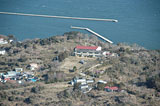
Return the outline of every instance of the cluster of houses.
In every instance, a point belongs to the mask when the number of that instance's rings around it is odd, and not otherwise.
[[[0,37],[0,45],[7,44],[9,42],[6,40],[2,37]],[[0,48],[0,55],[5,55],[6,52],[5,49]]]
[[[104,88],[105,91],[108,92],[117,92],[121,90],[116,86],[111,86],[111,87],[107,85],[107,82],[102,80],[100,80],[96,83],[99,84],[105,84],[106,86]],[[97,87],[97,86],[96,85],[96,87]]]
[[[16,68],[12,71],[8,71],[7,73],[0,73],[0,82],[4,83],[9,82],[16,82],[20,84],[26,82],[35,82],[39,79],[36,77],[35,76],[33,71],[38,68],[38,65],[36,63],[32,63],[28,66],[30,69],[30,71],[24,71],[23,68]]]
[[[0,45],[4,45],[12,42],[14,41],[12,39],[6,40],[5,37],[4,38],[1,34],[0,36]],[[6,54],[6,50],[2,48],[0,48],[0,55],[5,55]]]
[[[111,53],[108,51],[102,51],[102,47],[98,46],[76,46],[74,49],[74,55],[80,57],[103,57],[101,56],[108,57],[117,57],[119,56],[115,53]]]
[[[75,84],[79,83],[79,89],[84,93],[86,93],[92,90],[92,85],[94,82],[94,80],[93,79],[79,78],[72,78],[74,79],[70,81],[71,86],[72,85],[76,85]]]
[[[91,91],[94,87],[97,88],[97,85],[100,84],[105,84],[106,86],[104,88],[105,91],[108,92],[117,92],[121,90],[116,86],[111,86],[113,87],[108,86],[106,81],[102,80],[99,80],[96,84],[95,81],[93,79],[79,78],[72,78],[74,79],[70,81],[71,86],[72,85],[76,85],[75,84],[79,83],[79,87],[78,85],[79,91],[80,89],[83,93],[87,93]]]
[[[113,57],[117,57],[119,56],[115,53],[112,53],[108,51],[102,51],[102,47],[98,46],[76,46],[74,49],[74,56],[81,57],[106,57],[104,58]],[[93,81],[95,80],[83,78],[73,78],[75,79],[71,80],[70,84],[73,85],[77,84],[77,83],[81,84],[79,85],[79,89],[84,93],[86,93],[92,90],[92,88],[97,87],[98,84],[101,83],[106,85],[104,88],[105,91],[109,92],[118,91],[119,89],[119,88],[115,86],[111,87],[107,86],[107,83],[106,81],[100,80],[96,83]],[[104,74],[103,73],[105,72],[103,71],[96,71],[96,73]],[[82,60],[78,63],[85,64],[85,62],[86,61]],[[79,74],[84,77],[85,77],[85,74],[81,73]]]

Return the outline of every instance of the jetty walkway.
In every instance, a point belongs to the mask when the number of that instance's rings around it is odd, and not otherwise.
[[[80,27],[71,26],[72,29],[78,29],[85,30],[93,34],[106,41],[107,42],[112,44],[113,42],[110,40],[97,33],[92,30],[88,28]]]

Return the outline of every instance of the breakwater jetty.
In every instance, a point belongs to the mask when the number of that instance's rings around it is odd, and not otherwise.
[[[118,22],[118,20],[112,19],[108,19],[94,18],[88,18],[78,17],[74,17],[62,16],[58,16],[46,15],[32,14],[19,13],[7,12],[0,12],[0,14],[14,15],[25,16],[31,16],[38,17],[51,18],[55,18],[68,19],[80,20],[84,20],[97,21],[103,21],[114,22]]]
[[[93,34],[106,41],[107,42],[112,44],[113,42],[110,40],[97,33],[92,30],[88,28],[80,27],[71,26],[72,29],[78,29],[85,30]]]

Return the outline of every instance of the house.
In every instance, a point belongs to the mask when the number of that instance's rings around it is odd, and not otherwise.
[[[74,78],[71,82],[70,81],[71,85],[73,85],[77,83],[86,84],[86,79],[80,78]]]
[[[87,93],[91,91],[92,89],[92,87],[91,87],[86,84],[87,85],[81,85],[80,88],[83,93]]]
[[[9,39],[10,44],[11,43],[15,41],[13,39]]]
[[[84,60],[80,60],[79,63],[84,64],[85,64],[85,61]]]
[[[38,64],[34,63],[32,63],[28,66],[30,66],[30,70],[32,70],[32,71],[36,69],[38,69]]]
[[[106,86],[105,89],[105,91],[109,92],[118,91],[118,87],[114,87],[116,86],[112,87]]]
[[[6,78],[12,78],[18,76],[16,75],[20,75],[20,72],[13,71],[9,71],[9,72],[6,73],[8,74],[2,75]]]
[[[74,54],[75,56],[79,56],[82,57],[80,56],[85,57],[100,57],[101,55],[101,47],[99,46],[76,46],[74,50]]]
[[[94,83],[94,80],[92,79],[90,79],[86,81],[88,83],[86,84],[93,83]]]
[[[0,73],[0,76],[4,75],[4,73]]]
[[[32,72],[25,72],[25,74],[24,72],[22,76],[26,78],[26,79],[31,78],[35,77],[34,76],[34,73]]]
[[[33,78],[28,78],[27,81],[30,82],[36,82],[37,80]]]
[[[11,80],[10,78],[4,78],[4,82]]]
[[[98,83],[107,84],[107,82],[102,80],[99,80]]]
[[[118,57],[118,54],[116,53],[111,53],[108,51],[106,51],[102,53],[105,57],[116,57],[114,58]]]
[[[0,49],[0,55],[5,55],[6,51],[4,49]]]
[[[23,70],[23,68],[15,68],[15,71],[18,72],[22,72]]]
[[[106,57],[107,56],[112,54],[108,51],[104,51],[102,54]]]
[[[85,89],[89,87],[87,84],[84,84],[80,86],[80,89]]]
[[[75,83],[79,83],[86,82],[86,79],[80,78],[81,79],[77,78],[73,80]]]
[[[79,73],[80,76],[85,77],[86,77],[86,74],[82,73]]]
[[[2,37],[0,37],[0,44],[7,44],[8,43],[7,40],[6,40]]]

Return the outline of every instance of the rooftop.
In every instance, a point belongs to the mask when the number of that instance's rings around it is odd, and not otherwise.
[[[97,46],[76,46],[76,49],[84,49],[95,50],[99,47]]]

